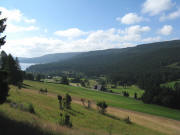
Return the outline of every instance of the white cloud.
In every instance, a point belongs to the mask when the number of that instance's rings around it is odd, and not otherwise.
[[[163,14],[160,18],[160,21],[170,20],[175,19],[179,17],[180,17],[180,9],[177,10],[177,11],[170,13],[167,15]]]
[[[9,33],[22,32],[27,31],[31,31],[38,30],[39,28],[35,26],[31,26],[33,25],[29,26],[23,24],[35,23],[37,21],[34,19],[29,19],[25,16],[23,14],[20,10],[16,9],[12,9],[10,10],[3,7],[0,7],[0,10],[2,13],[0,17],[3,18],[7,18],[7,22],[5,23],[7,23],[6,32]]]
[[[33,26],[29,26],[25,27],[11,24],[8,24],[6,29],[5,32],[10,33],[22,32],[27,31],[34,31],[40,29],[37,27]]]
[[[2,18],[8,18],[8,21],[12,21],[19,22],[21,21],[23,16],[21,12],[19,12],[21,11],[17,9],[9,10],[3,7],[0,7],[0,11],[2,12],[1,17]]]
[[[88,51],[95,50],[99,50],[113,48],[122,48],[127,47],[134,46],[136,42],[138,42],[143,41],[142,34],[147,32],[150,31],[150,27],[146,26],[142,26],[137,25],[126,28],[125,30],[121,30],[113,28],[105,30],[99,30],[88,32],[84,37],[74,38],[69,39],[71,40],[62,40],[58,37],[54,38],[40,37],[34,37],[24,38],[16,40],[8,40],[5,46],[1,47],[4,49],[9,53],[11,53],[16,56],[27,57],[32,57],[43,55],[49,53],[71,52]],[[74,37],[74,34],[69,34],[73,37]],[[84,31],[80,30],[81,31],[84,33]]]
[[[120,19],[119,17],[115,19],[118,21],[119,21],[124,24],[133,24],[143,21],[143,17],[139,16],[135,13],[129,13],[127,14],[121,18]]]
[[[71,28],[66,30],[61,30],[54,32],[54,34],[61,37],[72,38],[79,37],[83,35],[86,35],[88,33],[80,30],[81,29],[75,28]]]
[[[2,12],[1,18],[7,18],[7,21],[10,22],[21,22],[22,21],[26,23],[34,23],[37,21],[34,19],[29,19],[23,15],[23,14],[20,10],[16,9],[9,10],[3,7],[0,7],[0,11]]]
[[[143,32],[147,32],[151,30],[152,29],[148,26],[142,26],[142,27],[139,25],[133,25],[135,26],[131,26],[126,29],[126,32],[129,34],[138,34]]]
[[[173,4],[171,0],[147,0],[143,3],[142,8],[143,6],[142,11],[143,13],[147,13],[151,15],[151,16],[160,14],[161,13],[164,11],[171,9],[173,7],[174,3]]]
[[[149,43],[161,41],[161,37],[157,36],[159,37],[149,37],[142,40],[142,42]]]
[[[174,28],[170,25],[164,25],[158,32],[159,34],[166,35],[170,35],[172,33],[173,29]]]

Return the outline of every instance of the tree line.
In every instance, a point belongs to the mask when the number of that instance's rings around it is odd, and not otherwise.
[[[11,84],[16,85],[20,87],[21,87],[23,80],[23,75],[20,67],[19,62],[17,58],[14,59],[12,55],[11,54],[7,55],[5,51],[2,51],[0,55],[0,104],[1,104],[5,102],[8,95],[9,88],[8,85]],[[1,36],[4,31],[6,27],[5,23],[7,19],[5,18],[1,19],[0,20],[0,49],[6,42],[5,40],[6,36]],[[1,11],[0,14],[1,16]]]

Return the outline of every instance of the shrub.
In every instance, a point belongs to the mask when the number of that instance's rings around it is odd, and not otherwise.
[[[100,101],[102,102],[98,102],[97,105],[98,108],[100,113],[103,114],[105,114],[106,110],[106,109],[108,106],[105,101]]]
[[[60,109],[63,109],[62,102],[62,97],[63,96],[59,95],[57,96],[59,101],[59,105]]]
[[[129,93],[125,91],[123,91],[123,96],[128,97],[129,97]]]
[[[81,98],[82,105],[85,106],[85,99],[83,98]]]
[[[67,93],[64,99],[63,97],[63,107],[67,109],[71,109],[71,103],[72,99],[70,95],[68,94]]]
[[[88,109],[92,108],[91,107],[91,102],[92,101],[88,100]]]
[[[128,124],[132,124],[132,123],[129,116],[123,120]]]
[[[28,111],[31,113],[35,114],[35,110],[33,104],[31,102],[28,107]]]
[[[137,99],[137,93],[135,91],[134,96],[134,98]]]
[[[66,112],[64,115],[61,113],[60,114],[60,119],[59,124],[63,126],[66,126],[71,128],[72,127],[72,123],[70,119],[70,114],[69,116]]]

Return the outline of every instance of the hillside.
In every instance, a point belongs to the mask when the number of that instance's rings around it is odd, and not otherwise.
[[[103,75],[115,74],[122,73],[129,73],[133,74],[141,72],[158,70],[167,69],[169,65],[180,61],[180,40],[175,40],[173,41],[169,41],[153,43],[149,44],[139,45],[135,47],[131,47],[122,49],[112,49],[97,51],[92,51],[80,54],[67,60],[56,62],[49,64],[44,64],[34,65],[27,69],[27,71],[32,72],[51,73],[55,72],[58,73],[62,71],[71,71],[82,72],[88,75],[94,76]]]
[[[66,60],[75,56],[81,53],[77,52],[74,52],[76,53],[62,53],[48,54],[43,56],[30,58],[20,57],[19,56],[19,61],[22,63],[48,63],[53,62]]]
[[[43,131],[50,131],[50,134],[77,135],[103,135],[109,135],[108,129],[111,124],[113,125],[112,130],[112,135],[132,135],[130,134],[139,135],[176,135],[180,133],[179,125],[180,115],[179,116],[180,111],[168,108],[155,105],[144,104],[140,101],[130,98],[125,97],[118,95],[114,95],[110,94],[78,87],[69,86],[60,84],[47,83],[43,83],[34,81],[24,81],[24,87],[20,90],[16,87],[12,86],[8,98],[8,102],[0,106],[0,112],[5,114],[6,119],[16,121],[14,125],[10,123],[14,128],[8,131],[1,129],[0,130],[4,135],[8,133],[12,133],[16,134],[17,129],[19,134],[23,133],[25,129],[18,130],[20,123],[31,124],[35,130],[33,130],[35,135],[38,126],[39,132],[43,129]],[[72,97],[72,109],[67,112],[70,114],[73,127],[71,128],[67,128],[57,124],[59,120],[59,107],[57,97],[57,93],[63,96],[68,92]],[[106,115],[99,114],[96,106],[96,102],[102,100],[108,102],[108,107]],[[35,112],[34,114],[27,111],[18,107],[14,107],[10,105],[15,102],[17,105],[21,105],[26,108],[29,104],[33,104]],[[82,105],[82,103],[80,100],[82,97],[86,99],[91,101],[91,109],[88,109]],[[39,93],[39,88],[47,88],[49,93],[43,94]],[[128,125],[124,120],[128,115],[133,123]]]

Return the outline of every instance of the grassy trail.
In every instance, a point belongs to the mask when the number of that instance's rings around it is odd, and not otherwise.
[[[126,118],[128,115],[132,121],[132,122],[137,124],[148,128],[154,130],[158,131],[162,133],[172,135],[176,135],[180,134],[180,121],[174,120],[168,118],[157,116],[152,115],[144,113],[133,111],[125,109],[123,109],[112,107],[108,107],[107,112],[109,114],[115,116],[119,118]],[[28,92],[35,94],[38,94],[38,92],[37,90],[29,89],[22,89],[23,91]],[[79,98],[75,97],[73,97],[73,103],[79,104],[82,105],[82,103]],[[55,94],[50,92],[46,95],[53,98],[57,98],[57,94]],[[93,109],[96,109],[96,106],[95,101],[94,103],[93,100],[91,105]]]

